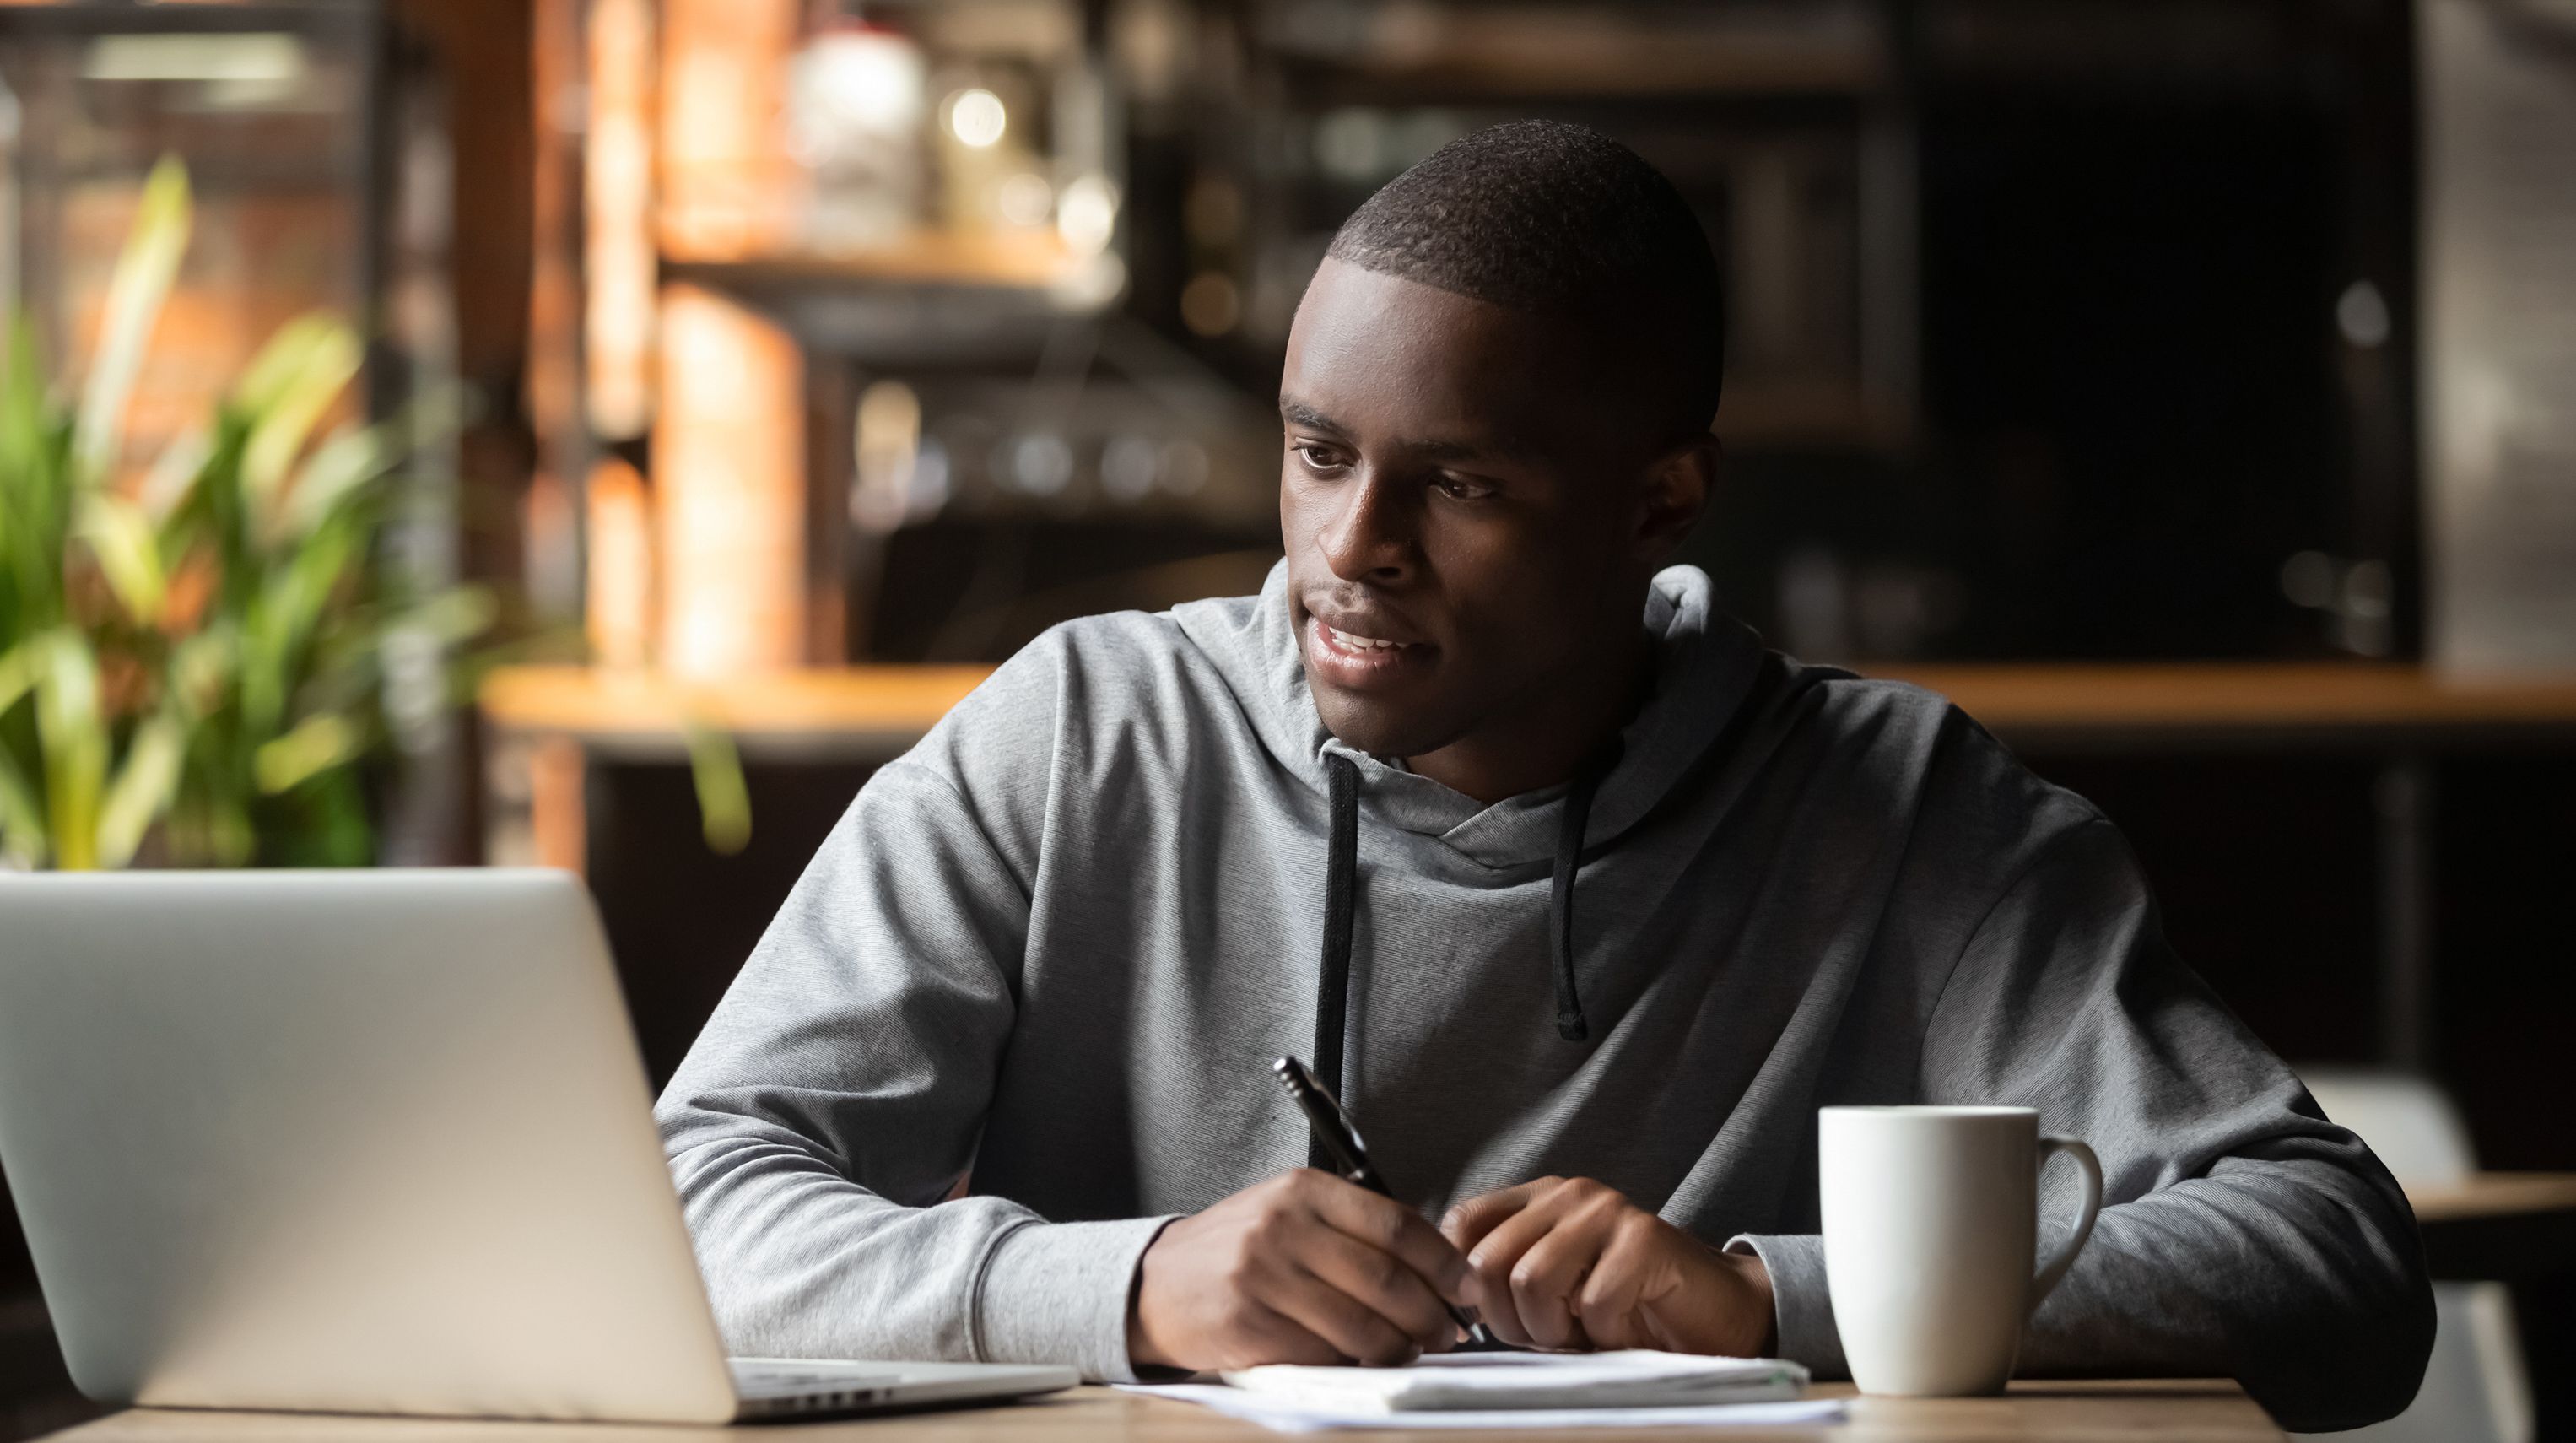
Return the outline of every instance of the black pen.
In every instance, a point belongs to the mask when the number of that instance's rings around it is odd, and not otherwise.
[[[1306,1117],[1313,1134],[1333,1160],[1339,1175],[1349,1182],[1392,1200],[1394,1194],[1370,1163],[1360,1136],[1337,1100],[1297,1057],[1281,1056],[1272,1069]],[[1452,1319],[1467,1332],[1470,1346],[1481,1349],[1508,1349],[1471,1311],[1443,1300]]]

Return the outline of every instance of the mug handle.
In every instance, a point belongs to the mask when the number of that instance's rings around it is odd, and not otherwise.
[[[2028,1307],[2034,1311],[2063,1278],[2090,1235],[2097,1218],[2102,1199],[2103,1179],[2097,1158],[2087,1144],[2075,1139],[2048,1137],[2039,1140],[2039,1162],[2041,1171],[2052,1157],[2062,1154],[2073,1159],[2081,1172],[2084,1194],[2079,1218],[2064,1244],[2039,1270],[2033,1282]]]

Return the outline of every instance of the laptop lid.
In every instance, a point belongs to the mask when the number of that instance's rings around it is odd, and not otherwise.
[[[158,1405],[679,1421],[729,1420],[736,1399],[650,1116],[650,1098],[594,909],[575,878],[546,871],[389,871],[0,876],[0,1153],[74,1381],[95,1399]]]

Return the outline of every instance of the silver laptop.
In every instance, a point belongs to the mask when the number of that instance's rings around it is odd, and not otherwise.
[[[1078,1381],[1071,1368],[725,1358],[651,1121],[646,1083],[595,913],[581,884],[561,872],[457,871],[0,876],[0,1156],[74,1380],[96,1400],[164,1406],[685,1422],[945,1404],[1048,1393]]]

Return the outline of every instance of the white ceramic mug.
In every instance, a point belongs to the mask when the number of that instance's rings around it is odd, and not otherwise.
[[[2091,1233],[2101,1200],[2102,1177],[2096,1156],[2081,1140],[2039,1137],[2036,1110],[2016,1107],[1823,1107],[1819,1120],[1820,1197],[1829,1290],[1851,1375],[1862,1392],[1906,1396],[1972,1395],[1999,1392],[2012,1373],[2024,1324],[2030,1313],[2061,1279]],[[2084,1196],[2080,1215],[2059,1251],[2035,1272],[2038,1169],[2058,1153],[2071,1157],[2081,1171]]]

